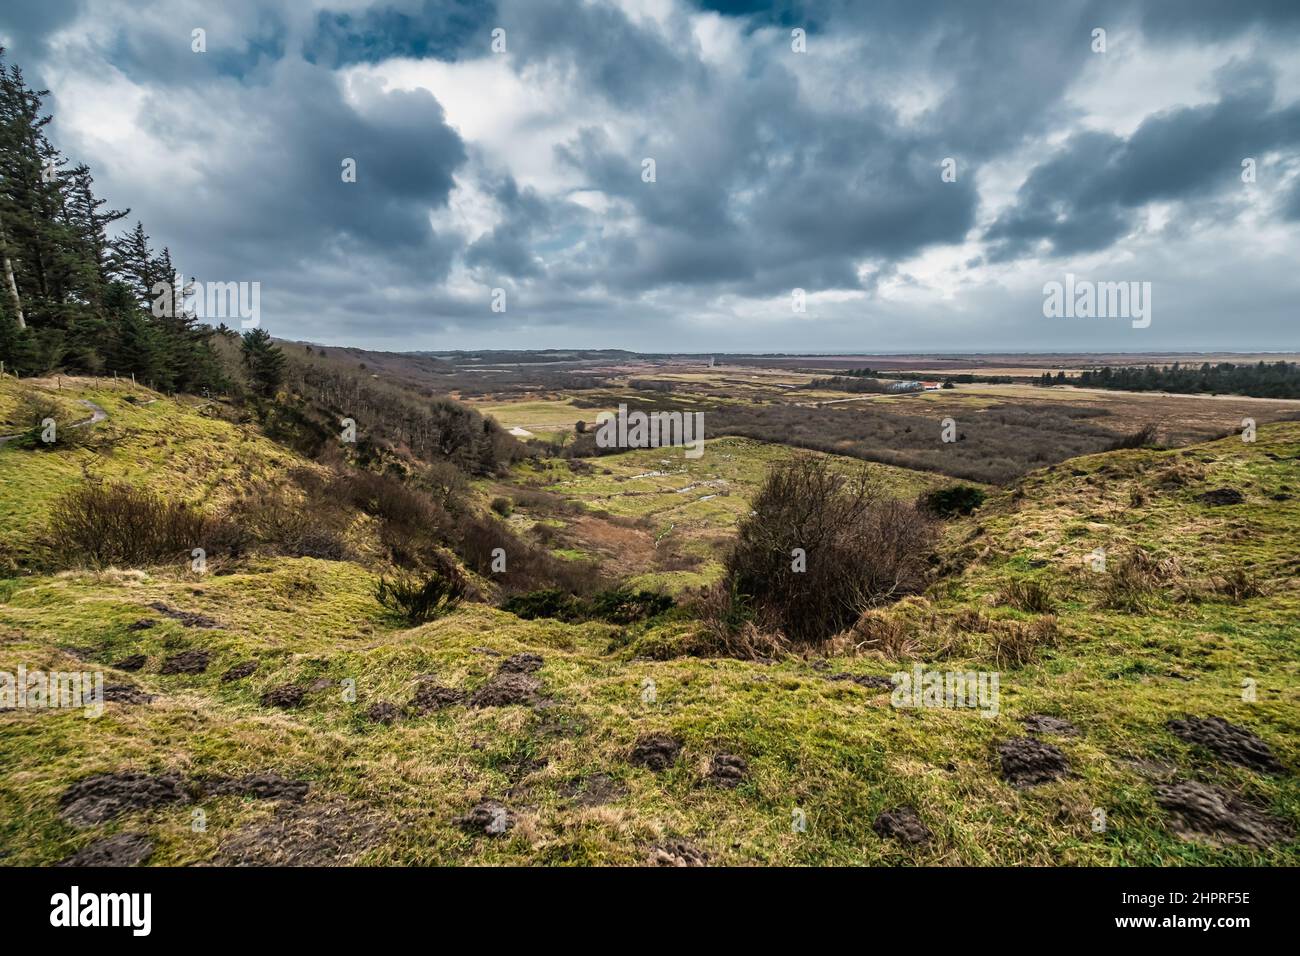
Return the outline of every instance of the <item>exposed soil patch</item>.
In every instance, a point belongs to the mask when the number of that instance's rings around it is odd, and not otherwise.
[[[148,662],[147,656],[142,654],[135,654],[127,657],[111,665],[117,669],[129,672],[135,672],[141,670]]]
[[[713,756],[709,772],[706,779],[712,785],[728,789],[734,789],[744,781],[748,774],[748,763],[743,757],[727,753],[720,753]]]
[[[400,708],[389,702],[377,702],[367,709],[366,716],[370,721],[386,725],[396,722],[400,716]]]
[[[1171,829],[1185,839],[1218,844],[1236,844],[1264,848],[1289,837],[1289,828],[1287,824],[1225,790],[1196,781],[1184,781],[1155,788],[1155,796],[1160,805],[1170,812],[1172,819]]]
[[[646,734],[636,740],[629,757],[629,762],[634,765],[643,766],[657,772],[665,770],[675,762],[683,745],[680,740],[665,734]]]
[[[684,840],[672,839],[650,847],[647,856],[647,863],[652,866],[671,867],[705,867],[708,862],[708,854]]]
[[[832,681],[850,681],[868,689],[879,690],[891,690],[895,687],[892,678],[875,675],[864,675],[844,673],[828,674],[826,679]]]
[[[909,806],[901,806],[881,812],[873,823],[873,830],[883,838],[894,839],[904,844],[915,845],[929,842],[933,835],[929,828],[922,822],[915,809]]]
[[[1078,729],[1070,722],[1060,717],[1040,714],[1032,714],[1024,718],[1023,722],[1028,732],[1032,734],[1044,734],[1072,737],[1079,735]]]
[[[82,867],[120,867],[135,866],[145,862],[152,854],[155,845],[146,835],[137,833],[121,833],[95,840],[58,864],[59,866]]]
[[[515,705],[531,705],[537,702],[537,694],[541,686],[541,681],[529,673],[500,672],[476,691],[470,698],[470,705],[476,708]]]
[[[306,694],[306,689],[300,685],[290,684],[283,684],[270,689],[262,695],[261,702],[263,706],[289,709],[296,708],[302,705]]]
[[[185,627],[206,628],[210,629],[220,627],[220,623],[211,617],[195,612],[182,611],[171,607],[162,602],[152,602],[149,607],[170,618],[179,622]]]
[[[1060,778],[1068,771],[1068,763],[1064,753],[1055,746],[1031,737],[1010,738],[998,745],[1003,778],[1017,788],[1031,787]]]
[[[221,679],[222,683],[228,683],[245,678],[252,675],[257,669],[259,665],[257,661],[247,661],[234,665],[222,674]]]
[[[341,804],[302,804],[282,804],[271,822],[244,827],[223,844],[212,862],[217,865],[254,866],[330,866],[347,865],[377,843],[386,828],[381,821],[364,815]]]
[[[463,703],[466,697],[466,691],[440,684],[432,680],[422,680],[411,702],[411,707],[420,713],[424,713]]]
[[[167,658],[162,664],[159,673],[164,674],[200,674],[206,671],[210,658],[210,652],[202,650],[190,650]]]
[[[274,773],[255,773],[236,778],[213,778],[200,783],[204,796],[226,796],[230,795],[260,799],[300,802],[305,798],[310,786],[309,781],[291,780]]]
[[[1205,492],[1198,496],[1198,500],[1205,504],[1213,506],[1221,506],[1241,504],[1245,501],[1245,497],[1239,490],[1229,487],[1225,487]]]
[[[1188,716],[1184,719],[1169,721],[1168,728],[1186,742],[1206,747],[1222,760],[1266,773],[1281,773],[1283,767],[1266,743],[1248,730],[1216,716],[1201,718]]]
[[[598,773],[584,777],[576,778],[563,784],[559,791],[562,796],[572,800],[576,805],[586,807],[603,805],[621,798],[627,794],[627,788],[608,774]]]
[[[502,836],[515,826],[516,819],[513,813],[501,803],[489,800],[477,804],[466,814],[456,818],[453,822],[459,827],[469,832],[495,837]]]
[[[103,693],[104,701],[132,705],[143,705],[151,703],[156,697],[144,691],[135,685],[123,683],[104,684]]]
[[[84,828],[100,824],[128,812],[176,803],[187,803],[191,800],[178,775],[151,776],[146,774],[126,772],[95,775],[78,781],[66,790],[60,800],[61,816],[72,825]]]
[[[499,668],[499,673],[531,673],[540,669],[544,665],[544,660],[540,655],[533,653],[521,653],[512,656],[503,661]]]
[[[146,618],[138,620],[128,625],[126,630],[130,632],[137,632],[155,627],[157,622],[155,620]]]

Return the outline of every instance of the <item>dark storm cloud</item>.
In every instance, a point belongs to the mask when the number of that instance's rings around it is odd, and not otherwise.
[[[992,225],[984,237],[992,242],[991,257],[997,261],[1024,255],[1043,242],[1054,255],[1102,250],[1126,235],[1136,226],[1134,210],[1151,202],[1167,200],[1201,202],[1200,209],[1216,208],[1223,216],[1235,213],[1231,205],[1210,206],[1208,201],[1218,194],[1241,187],[1242,160],[1276,148],[1300,146],[1300,106],[1273,109],[1274,89],[1271,72],[1258,64],[1236,64],[1221,74],[1221,98],[1213,104],[1173,109],[1147,118],[1128,139],[1100,132],[1077,133],[1050,159],[1034,169],[1018,193],[1017,202]]]
[[[1267,175],[1256,194],[1277,223],[1300,221],[1300,180],[1285,179],[1300,145],[1300,110],[1264,46],[1300,32],[1300,3],[1076,0],[975,3],[968,0],[718,0],[667,4],[665,14],[605,0],[385,0],[298,5],[282,0],[176,1],[176,6],[101,0],[103,7],[55,0],[0,8],[0,29],[34,78],[48,64],[69,75],[99,55],[105,72],[125,75],[146,100],[135,121],[149,145],[140,167],[158,169],[158,142],[174,157],[177,189],[164,190],[124,161],[104,171],[86,155],[113,205],[131,205],[189,273],[213,280],[261,279],[273,333],[394,345],[419,332],[608,327],[680,333],[723,297],[760,303],[803,290],[861,295],[857,309],[867,312],[882,281],[924,292],[907,263],[923,252],[964,245],[962,261],[1037,268],[1038,258],[1119,249],[1140,233],[1151,203],[1173,207],[1162,236],[1192,243],[1203,225],[1230,224],[1244,213],[1240,159],[1256,156]],[[1149,56],[1243,38],[1249,58],[1222,66],[1213,103],[1166,103],[1133,127],[1082,122],[1067,96],[1097,61],[1088,44],[1097,25]],[[496,103],[486,91],[471,107],[556,131],[548,149],[563,186],[520,161],[523,146],[465,142],[442,108],[464,89],[403,89],[384,62],[397,57],[467,66],[489,61],[492,29],[506,30],[504,66],[536,104]],[[987,209],[984,176],[991,169],[1004,178],[1011,206]],[[693,18],[701,10],[721,15],[726,37],[714,46]],[[489,313],[487,293],[495,285],[510,290],[510,316]],[[47,43],[53,32],[81,23],[81,47]],[[190,52],[191,27],[207,28],[208,53]],[[808,31],[808,54],[790,51],[793,27]],[[1031,154],[1038,165],[1007,174],[1008,159]],[[343,158],[357,160],[357,183],[341,182]],[[547,95],[563,95],[565,116],[549,117]],[[940,163],[956,160],[957,182],[941,181]],[[655,160],[656,182],[641,179],[645,158]],[[1260,288],[1259,301],[1286,301],[1283,293]],[[854,329],[855,314],[843,313],[838,328]],[[796,341],[818,348],[805,326]]]
[[[18,2],[11,0],[0,7],[0,38],[7,38],[9,59],[36,67],[35,61],[44,55],[47,42],[51,34],[72,22],[81,11],[85,0],[42,0],[38,2]]]
[[[477,0],[421,0],[415,3],[381,3],[356,13],[323,11],[319,14],[312,34],[304,45],[304,57],[310,61],[333,67],[360,62],[374,63],[393,57],[434,58],[454,61],[463,51],[469,56],[477,55],[487,48],[495,9],[494,4]]]
[[[483,270],[486,275],[516,279],[540,277],[542,270],[532,248],[532,240],[555,220],[551,206],[532,190],[520,190],[513,177],[505,176],[492,188],[492,196],[503,213],[502,221],[488,233],[473,242],[466,250],[465,259],[469,266]]]

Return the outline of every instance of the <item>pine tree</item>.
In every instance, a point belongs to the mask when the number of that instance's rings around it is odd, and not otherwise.
[[[245,333],[242,337],[243,358],[254,392],[263,397],[272,397],[283,382],[286,359],[281,349],[274,344],[269,334],[264,329],[254,329]]]

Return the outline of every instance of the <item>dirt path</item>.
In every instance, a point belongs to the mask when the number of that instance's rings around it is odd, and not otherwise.
[[[93,425],[108,419],[108,414],[100,405],[82,398],[79,403],[92,411],[91,418],[71,424],[68,428],[79,428]],[[0,446],[16,438],[21,437],[23,433],[0,436]]]

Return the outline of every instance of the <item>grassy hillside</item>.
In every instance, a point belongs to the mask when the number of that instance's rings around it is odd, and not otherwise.
[[[389,617],[372,597],[373,572],[355,562],[257,558],[202,576],[181,568],[78,571],[0,579],[0,669],[102,669],[112,690],[102,718],[54,709],[0,712],[0,862],[50,864],[92,847],[152,845],[151,864],[218,862],[424,864],[1297,864],[1300,667],[1295,642],[1300,423],[1264,426],[1253,445],[1231,439],[1174,451],[1122,451],[1080,458],[1030,475],[946,529],[941,580],[925,595],[870,615],[821,653],[766,662],[671,655],[700,625],[681,614],[627,627],[523,620],[483,604],[466,603],[449,616],[413,629]],[[89,391],[118,433],[112,455],[0,448],[0,517],[12,549],[39,535],[46,502],[90,467],[194,497],[237,493],[239,482],[304,464],[252,432],[165,399],[141,408],[117,392]],[[520,466],[508,487],[572,497],[608,513],[719,534],[744,511],[746,496],[777,446],[724,438],[697,462],[641,452],[595,460],[591,472],[562,465]],[[1000,673],[999,711],[891,707],[887,676],[914,665]],[[1216,715],[1257,735],[1279,764],[1230,733],[1175,724]],[[1003,777],[1008,767],[1057,778],[1017,787]],[[910,495],[930,480],[896,469],[889,478]],[[700,480],[726,482],[732,494],[704,501]],[[1089,556],[1104,546],[1108,570],[1091,571]],[[929,839],[902,814],[878,816],[910,806]],[[1039,739],[1006,757],[1006,741]]]

